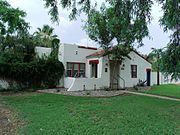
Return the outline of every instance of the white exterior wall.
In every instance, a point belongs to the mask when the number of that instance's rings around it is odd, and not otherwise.
[[[65,78],[65,88],[71,88],[67,90],[70,91],[77,91],[88,90],[92,90],[101,89],[105,87],[107,87],[105,83],[106,80],[102,78],[74,78],[69,77]],[[71,87],[71,83],[73,82],[73,84]]]
[[[66,88],[70,88],[75,78],[69,77],[65,77],[64,80],[64,87]]]
[[[7,89],[9,86],[8,82],[4,80],[1,80],[0,78],[0,90],[2,88],[3,89]]]
[[[69,89],[67,90],[71,91],[84,90],[89,90],[100,89],[104,87],[109,87],[110,83],[110,66],[109,61],[107,57],[99,57],[87,58],[85,57],[95,52],[99,51],[100,50],[95,50],[83,48],[78,48],[78,46],[76,45],[67,44],[63,44],[60,46],[59,55],[59,60],[62,61],[66,70],[66,63],[69,62],[85,63],[86,67],[86,77],[84,78],[80,78],[64,77],[64,87]],[[120,66],[120,69],[119,74],[125,81],[125,87],[132,87],[138,83],[139,79],[145,81],[147,78],[147,73],[146,69],[151,69],[151,64],[134,52],[132,50],[129,55],[132,59],[126,58],[125,59]],[[98,69],[98,73],[97,78],[91,78],[91,64],[89,64],[90,59],[91,60],[99,60]],[[131,78],[131,65],[137,65],[137,78]],[[151,85],[156,84],[156,73],[151,73]],[[120,78],[119,81],[120,87],[124,87],[123,82]],[[123,64],[125,65],[123,70],[121,70]],[[107,68],[109,72],[105,72],[105,68]],[[165,82],[161,79],[160,78],[160,82],[164,83]],[[159,76],[162,78],[162,75]]]
[[[110,76],[108,60],[107,57],[102,57],[98,58],[98,57],[96,58],[91,58],[86,60],[86,78],[79,78],[65,77],[64,80],[64,86],[65,88],[69,88],[68,91],[86,90],[88,90],[101,89],[105,87],[109,87]],[[89,64],[90,59],[91,60],[99,60],[98,69],[98,73],[97,78],[91,78],[91,74],[90,76],[91,70],[91,64]],[[105,68],[108,68],[108,72],[105,72]]]
[[[130,52],[129,56],[131,57],[131,61],[129,58],[125,58],[125,59],[122,63],[120,67],[120,73],[119,73],[121,77],[125,80],[125,87],[132,87],[138,83],[139,81],[139,79],[145,81],[146,79],[146,68],[151,69],[151,64],[138,55],[134,52],[132,52],[134,51]],[[137,78],[131,78],[131,65],[137,65]],[[120,87],[123,87],[123,81],[120,79],[119,81]],[[123,64],[125,65],[124,68],[124,70],[121,70]]]
[[[98,89],[99,89],[106,86],[107,88],[109,83],[109,79],[103,77],[108,77],[110,76],[106,73],[107,74],[102,73],[102,68],[105,67],[104,62],[104,60],[107,58],[100,57],[87,59],[86,56],[87,56],[94,53],[100,51],[98,50],[88,49],[84,48],[80,48],[76,45],[66,44],[61,44],[59,50],[59,56],[58,56],[60,61],[63,62],[65,68],[66,70],[67,62],[84,63],[85,63],[85,78],[80,78],[64,77],[64,86],[65,88],[69,88],[70,91],[83,90],[84,90],[84,86],[86,90],[93,90],[95,85],[97,90]],[[99,60],[98,69],[98,78],[90,78],[91,76],[91,66],[89,63],[90,60]],[[103,71],[105,72],[104,69]]]
[[[97,77],[100,78],[101,74],[100,73],[101,69],[100,69],[102,66],[100,59],[101,58],[96,57],[98,58],[91,58],[87,59],[86,68],[86,76],[87,78],[91,78],[91,68],[92,68],[90,63],[89,65],[89,61],[92,60],[99,60],[98,69],[97,73],[98,71],[98,73]]]
[[[41,58],[44,56],[49,56],[51,52],[51,48],[43,47],[35,47],[35,51],[37,55]]]
[[[161,73],[159,73],[159,80],[160,84],[179,84],[180,83],[180,79],[178,80],[171,80],[171,76],[170,75],[166,77],[164,77],[166,76]],[[157,84],[157,72],[151,72],[152,77],[151,75],[151,81],[152,83],[150,84],[155,85]]]
[[[77,45],[67,44],[61,44],[59,48],[59,56],[58,56],[60,61],[64,64],[65,70],[67,65],[65,64],[68,62],[74,62],[83,63],[87,64],[86,56],[87,56],[95,52],[100,51],[98,50],[89,49],[83,48],[78,48],[78,46]],[[77,50],[77,55],[76,53]],[[86,67],[87,69],[87,66]]]
[[[99,60],[98,69],[98,76],[97,74],[98,79],[99,79],[103,80],[100,82],[102,82],[101,87],[109,87],[110,81],[110,68],[108,57],[102,57],[98,58],[89,58],[87,61],[87,68],[86,73],[87,71],[87,78],[88,78],[92,77],[90,76],[91,70],[91,65],[89,63],[90,60]],[[106,67],[108,71],[106,72],[105,73],[105,69]]]

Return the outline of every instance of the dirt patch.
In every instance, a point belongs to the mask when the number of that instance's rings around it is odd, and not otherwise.
[[[0,102],[0,135],[14,135],[17,131],[18,128],[23,125],[23,122],[17,119],[17,118],[14,111],[8,107],[7,106],[1,99]]]
[[[29,96],[35,94],[40,94],[37,92],[14,92],[8,91],[10,92],[0,92],[0,95],[5,96]]]

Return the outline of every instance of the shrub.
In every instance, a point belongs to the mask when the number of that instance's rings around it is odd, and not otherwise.
[[[63,64],[56,59],[52,57],[48,57],[47,59],[42,59],[38,58],[28,63],[18,62],[14,63],[10,63],[0,62],[0,77],[6,80],[15,81],[20,89],[29,88],[48,87],[55,87],[59,81],[59,80],[62,76],[64,72],[64,69]]]

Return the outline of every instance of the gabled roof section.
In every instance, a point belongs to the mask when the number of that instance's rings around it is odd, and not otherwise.
[[[147,58],[146,58],[141,54],[135,50],[132,50],[132,51],[145,60],[149,63],[152,64],[150,61],[149,62]]]
[[[93,50],[97,50],[97,48],[93,47],[80,46],[78,46],[78,48],[89,49]]]
[[[104,50],[100,50],[100,51],[93,53],[85,57],[88,58],[101,57],[104,55],[105,51]]]
[[[100,57],[104,57],[103,56],[105,52],[104,50],[100,50],[100,51],[94,53],[87,56],[85,57],[88,58]],[[146,59],[148,58],[146,58],[138,52],[137,51],[133,49],[133,50],[130,51],[133,52],[137,54],[139,56],[145,60],[149,63],[151,64],[153,64]]]

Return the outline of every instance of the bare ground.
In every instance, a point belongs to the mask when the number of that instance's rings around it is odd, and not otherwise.
[[[23,122],[17,119],[16,114],[15,112],[6,105],[5,104],[1,99],[0,102],[0,135],[12,135],[16,134],[18,128],[23,125]]]

